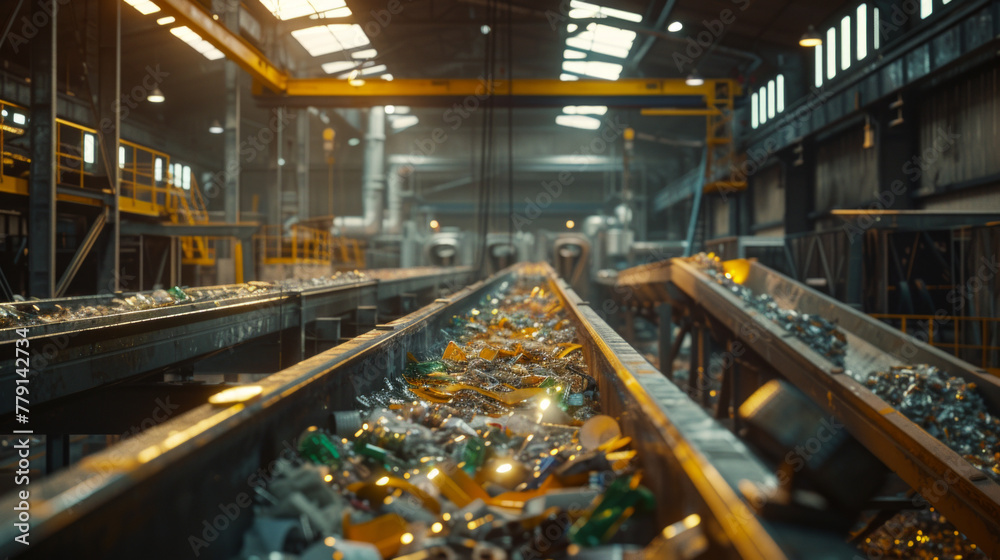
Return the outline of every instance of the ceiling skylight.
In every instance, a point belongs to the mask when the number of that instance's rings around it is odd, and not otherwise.
[[[370,43],[361,26],[356,24],[330,24],[292,31],[292,35],[311,56],[319,56],[351,49],[368,46]]]
[[[343,68],[329,73],[339,72],[338,78],[348,78],[356,68],[359,76],[371,76],[381,74],[387,71],[386,65],[382,64],[377,65],[372,61],[369,60],[364,62],[358,61],[351,62],[349,67]],[[324,65],[325,70],[327,65]]]
[[[170,28],[170,32],[189,45],[208,59],[213,60],[224,58],[224,54],[189,28],[185,26]]]
[[[595,118],[581,115],[558,115],[556,118],[556,124],[563,126],[591,130],[597,130],[600,126],[600,120]]]
[[[606,106],[567,106],[563,108],[563,112],[568,115],[605,115],[608,109]]]
[[[623,67],[619,64],[596,61],[567,60],[563,62],[562,68],[565,72],[583,75],[608,80],[615,80],[619,77]]]
[[[386,65],[383,64],[379,65],[363,68],[360,73],[365,76],[380,74],[386,71],[387,69]]]
[[[562,81],[578,81],[580,77],[570,74],[562,73],[559,78]]]
[[[351,11],[347,6],[345,0],[261,0],[262,4],[279,20],[285,20],[298,17],[311,16],[315,18],[340,17],[346,17],[351,15]]]
[[[569,17],[577,19],[605,17],[611,17],[633,22],[641,22],[643,18],[640,14],[601,6],[577,0],[571,0],[570,7]]]
[[[597,23],[591,23],[587,25],[586,30],[573,37],[568,37],[566,41],[567,46],[600,53],[620,58],[626,58],[637,34],[633,31],[625,30]]]
[[[374,49],[366,49],[358,51],[351,54],[352,58],[359,59],[366,59],[373,58],[377,56],[377,51]]]
[[[570,49],[566,49],[564,52],[564,59],[585,59],[587,56],[585,52]]]
[[[322,65],[323,71],[329,74],[339,73],[352,70],[359,65],[357,61],[334,61]]]
[[[417,124],[419,121],[418,117],[413,115],[392,115],[390,119],[390,125],[395,131],[399,131]]]
[[[160,11],[160,8],[154,3],[148,0],[125,0],[125,2],[133,7],[143,15],[146,15]]]

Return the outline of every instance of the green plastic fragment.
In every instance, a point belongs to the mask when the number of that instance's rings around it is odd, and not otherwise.
[[[640,485],[632,489],[632,477],[622,477],[612,482],[596,507],[590,515],[580,519],[571,528],[569,534],[571,542],[584,546],[592,547],[608,541],[622,521],[633,513],[653,511],[655,506],[655,498],[650,490]]]
[[[465,464],[462,468],[469,474],[475,474],[485,461],[486,455],[486,448],[484,444],[479,438],[473,437],[469,437],[464,447],[462,455],[462,460]]]
[[[167,291],[175,300],[180,301],[184,301],[190,298],[179,286],[174,286]]]
[[[424,376],[439,372],[447,372],[447,364],[440,360],[431,360],[433,361],[420,362],[407,364],[405,372],[407,376]]]
[[[300,454],[307,459],[315,463],[339,467],[341,460],[341,456],[340,451],[334,442],[324,433],[318,431],[314,431],[309,433],[300,440],[298,448]]]
[[[354,449],[356,453],[370,458],[382,464],[384,464],[389,453],[383,448],[367,443],[363,440],[359,439],[354,442]]]

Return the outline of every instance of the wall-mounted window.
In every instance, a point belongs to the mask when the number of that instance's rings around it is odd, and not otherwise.
[[[119,168],[125,168],[125,163],[126,151],[124,146],[119,146],[118,157],[118,164]]]
[[[760,123],[763,124],[767,122],[767,90],[763,87],[759,92],[760,95],[759,100],[759,105]]]
[[[856,57],[858,61],[862,60],[867,57],[868,51],[868,24],[867,17],[868,11],[867,4],[864,3],[858,6],[856,14],[856,31],[857,35],[856,46]],[[876,28],[875,32],[878,32]]]
[[[777,112],[780,113],[784,111],[785,107],[785,80],[783,74],[779,74],[776,79],[776,93],[777,99],[776,103],[777,107]]]
[[[154,180],[158,182],[163,181],[163,158],[155,157],[154,160]]]
[[[852,62],[851,51],[852,42],[851,41],[851,32],[852,22],[850,16],[845,16],[841,22],[841,69],[846,70],[849,68]]]
[[[755,129],[774,118],[785,109],[785,79],[783,74],[779,74],[756,91],[752,93],[750,98],[751,126]]]
[[[828,29],[826,36],[825,44],[827,53],[826,68],[826,79],[832,79],[836,76],[837,68],[837,29],[835,26]]]
[[[191,170],[189,166],[184,166],[183,171],[182,178],[183,176],[182,188],[185,190],[190,190],[191,186]]]
[[[822,86],[824,77],[823,60],[824,60],[823,53],[823,46],[821,45],[814,48],[815,54],[815,76],[814,85],[818,88]]]
[[[96,162],[95,136],[85,132],[83,140],[83,160],[85,164],[92,164]]]
[[[877,51],[880,47],[880,38],[881,34],[880,19],[880,15],[879,8],[875,7],[873,10],[873,22],[874,30],[873,45],[873,49]]]
[[[774,118],[776,114],[776,101],[775,82],[774,80],[770,80],[767,85],[767,97],[768,101],[767,108],[767,113],[768,119]]]
[[[930,16],[933,12],[933,0],[921,0],[920,13],[921,19],[925,19]]]

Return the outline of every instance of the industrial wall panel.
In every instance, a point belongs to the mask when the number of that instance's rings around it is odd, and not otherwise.
[[[966,40],[966,48],[971,49],[981,45],[992,39],[993,33],[993,24],[992,13],[990,7],[986,7],[973,17],[970,18],[963,23]]]
[[[926,195],[941,191],[947,186],[1000,173],[1000,158],[996,157],[997,146],[1000,142],[1000,70],[995,65],[944,85],[925,97],[921,103],[920,130],[921,155],[907,173],[920,173],[921,189],[920,194]]]
[[[1000,189],[997,184],[994,185],[944,194],[927,199],[923,205],[925,210],[938,212],[955,211],[980,211],[992,209],[1000,209]]]
[[[731,199],[724,199],[720,197],[714,197],[709,200],[712,215],[711,224],[711,237],[715,238],[735,234],[729,231],[729,216]]]
[[[877,149],[863,149],[863,130],[859,125],[827,140],[818,147],[816,173],[815,211],[823,212],[836,208],[847,208],[856,207],[872,200],[876,195],[878,179]]]
[[[783,168],[781,164],[767,167],[755,176],[752,188],[752,226],[758,226],[764,224],[770,224],[783,221],[785,212],[785,200]]]

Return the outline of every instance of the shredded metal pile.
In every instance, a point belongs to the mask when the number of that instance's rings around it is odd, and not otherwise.
[[[865,553],[866,558],[938,560],[988,560],[987,556],[954,527],[942,514],[932,508],[923,510],[903,512],[893,517],[861,544],[860,550]]]
[[[783,330],[799,339],[836,366],[844,367],[847,343],[846,337],[835,324],[820,316],[801,313],[793,310],[780,307],[769,294],[754,294],[752,290],[736,282],[724,270],[720,259],[714,255],[701,253],[690,258],[690,262],[699,267],[710,277],[740,298],[747,306],[754,309],[773,322],[781,326]]]
[[[307,461],[290,462],[276,481],[258,493],[261,497],[254,526],[246,537],[241,558],[441,559],[466,558],[485,560],[580,557],[585,550],[608,558],[649,542],[657,532],[650,522],[655,500],[632,463],[635,453],[614,419],[599,414],[598,391],[575,339],[576,330],[558,299],[543,286],[502,286],[463,316],[453,318],[432,360],[421,361],[411,354],[402,379],[357,400],[364,411],[335,412],[333,432],[310,426],[299,440],[299,454]]]
[[[990,413],[975,384],[956,377],[950,377],[930,365],[893,366],[889,371],[876,371],[861,379],[871,391],[960,455],[995,481],[1000,482],[1000,419]],[[888,522],[861,546],[863,551],[881,558],[972,559],[986,558],[980,550],[933,509],[905,512]],[[780,308],[768,294],[756,295],[730,278],[717,256],[700,254],[690,260],[716,281],[737,295],[749,306],[784,328],[835,364],[843,367],[847,344],[846,338],[836,325],[822,318]]]
[[[935,367],[925,365],[892,367],[889,371],[876,371],[865,382],[870,390],[949,447],[994,480],[1000,483],[1000,419],[991,414],[974,384],[957,377],[948,377]]]

